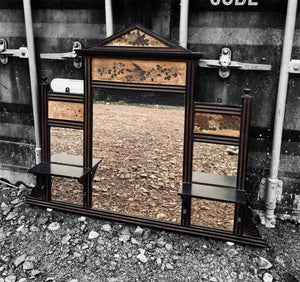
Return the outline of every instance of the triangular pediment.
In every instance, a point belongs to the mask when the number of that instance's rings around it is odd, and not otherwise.
[[[164,50],[170,49],[173,51],[187,51],[175,43],[169,40],[162,37],[156,33],[138,24],[135,24],[105,39],[95,46],[91,48],[104,47],[110,47],[131,48],[135,49],[140,48],[152,48]]]

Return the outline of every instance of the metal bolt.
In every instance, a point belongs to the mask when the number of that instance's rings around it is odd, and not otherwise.
[[[299,65],[294,65],[294,70],[299,70]]]
[[[223,49],[223,54],[227,55],[228,53],[228,49]]]
[[[25,52],[21,52],[21,56],[25,56],[26,55]]]

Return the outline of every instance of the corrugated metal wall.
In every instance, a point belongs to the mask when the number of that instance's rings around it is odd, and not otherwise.
[[[221,3],[212,6],[219,1],[201,0],[190,0],[188,48],[194,51],[205,51],[207,59],[218,59],[221,48],[227,46],[232,50],[232,60],[251,63],[272,64],[272,70],[267,72],[232,70],[229,78],[223,80],[216,69],[206,69],[202,68],[197,70],[196,96],[199,101],[220,102],[234,104],[239,104],[243,89],[248,85],[251,89],[253,100],[248,168],[248,188],[251,201],[258,203],[257,198],[259,185],[262,178],[268,176],[270,164],[274,115],[279,75],[286,7],[286,1],[277,0],[268,2],[259,0],[250,2],[259,5],[249,5],[249,1],[238,1],[246,4],[237,7],[234,0],[230,6]],[[34,163],[34,135],[30,91],[28,63],[26,59],[10,58],[8,65],[0,65],[0,110],[1,114],[0,153],[0,177],[10,178],[14,183],[21,177],[26,180],[26,174],[15,174],[16,171],[22,173]],[[73,41],[80,41],[85,48],[105,38],[105,12],[104,1],[87,0],[67,1],[51,0],[32,1],[35,39],[37,56],[41,53],[66,52],[71,50]],[[166,37],[178,41],[180,0],[157,1],[113,0],[114,30],[116,32],[133,23],[140,23]],[[291,207],[295,194],[300,194],[300,156],[299,140],[300,124],[300,99],[299,95],[300,79],[299,75],[290,75],[283,139],[280,172],[280,176],[284,181],[284,195],[282,206]],[[25,30],[22,1],[16,0],[2,0],[0,4],[0,37],[7,40],[10,48],[18,48],[26,45]],[[39,77],[46,76],[50,82],[53,77],[76,78],[83,79],[83,69],[74,69],[72,61],[51,61],[38,59]],[[293,58],[299,58],[300,36],[300,16],[298,14],[293,52]]]

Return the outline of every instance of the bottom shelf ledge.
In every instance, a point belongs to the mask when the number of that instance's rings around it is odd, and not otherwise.
[[[247,198],[245,192],[243,191],[231,188],[227,188],[215,186],[199,184],[195,184],[183,183],[182,187],[178,190],[178,195],[183,196],[198,198],[210,200],[220,201],[224,202],[241,204],[246,205],[247,203]]]

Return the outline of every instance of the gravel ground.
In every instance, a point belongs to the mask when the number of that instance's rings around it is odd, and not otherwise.
[[[268,229],[259,225],[260,232],[267,241],[267,247],[264,249],[241,245],[232,245],[226,242],[141,227],[96,219],[83,217],[78,215],[49,210],[27,205],[25,201],[26,195],[30,194],[30,189],[22,184],[14,188],[0,182],[0,282],[51,281],[81,282],[88,281],[205,281],[300,281],[300,243],[299,239],[300,231],[299,225],[278,221],[275,229]]]

